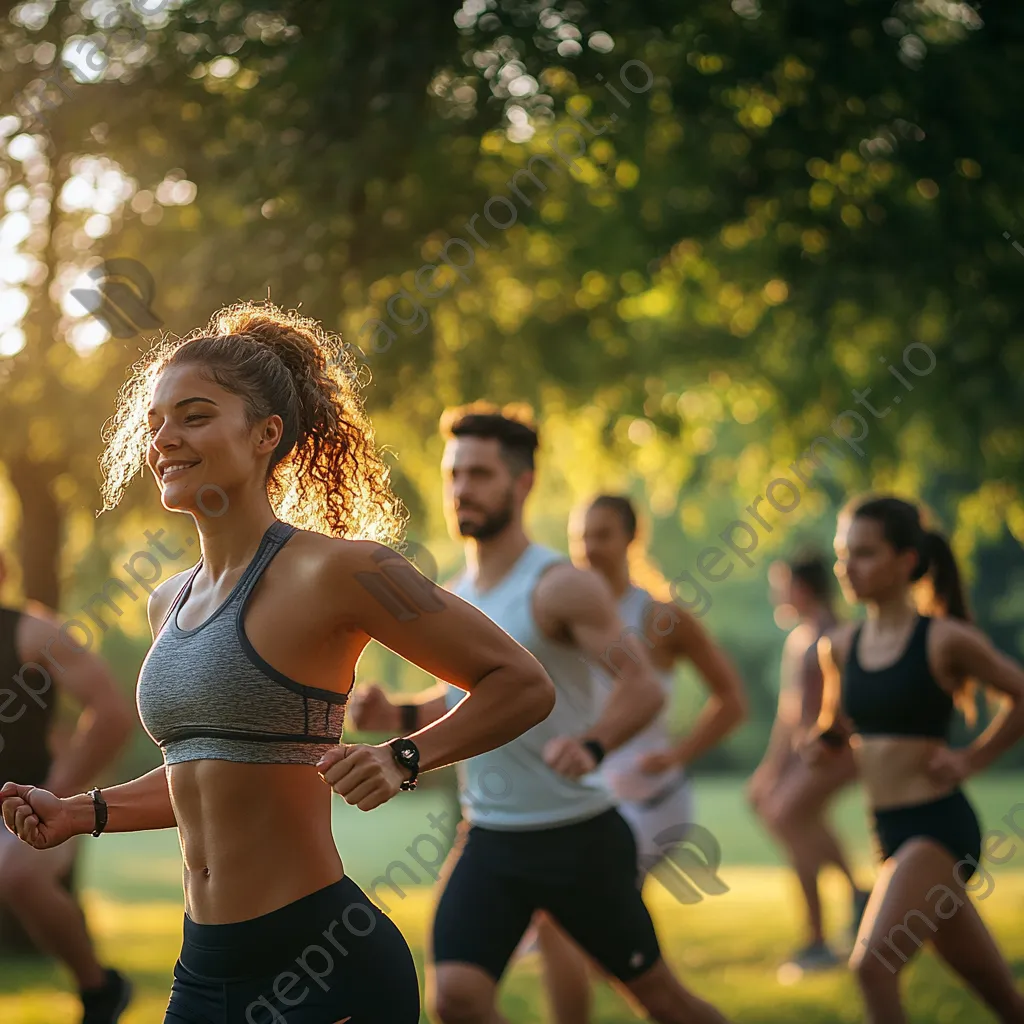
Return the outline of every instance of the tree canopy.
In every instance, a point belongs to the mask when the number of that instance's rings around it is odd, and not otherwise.
[[[266,296],[321,319],[358,349],[370,380],[366,398],[381,437],[396,450],[396,485],[430,532],[436,532],[435,425],[444,404],[480,397],[531,401],[542,414],[561,506],[603,480],[640,488],[683,536],[711,532],[824,435],[848,455],[822,487],[821,509],[856,485],[902,486],[941,507],[965,552],[979,535],[1008,529],[1024,540],[1021,307],[1024,227],[1019,120],[1011,100],[1024,41],[1021,8],[928,0],[695,4],[467,0],[461,5],[388,0],[362,5],[303,2],[39,0],[5,5],[0,37],[4,289],[0,303],[0,454],[19,515],[25,592],[54,604],[60,598],[60,552],[112,545],[95,515],[99,428],[146,337],[110,337],[69,294],[82,272],[112,256],[142,262],[156,283],[152,309],[170,331],[189,331],[230,300]],[[129,502],[150,507],[153,496],[139,488]],[[848,435],[864,453],[849,457]]]

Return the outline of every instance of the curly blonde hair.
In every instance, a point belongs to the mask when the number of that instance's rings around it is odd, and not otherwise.
[[[143,472],[150,441],[147,414],[154,387],[161,372],[172,365],[200,364],[209,380],[244,400],[249,424],[277,413],[283,420],[283,437],[271,458],[266,481],[269,500],[277,517],[298,527],[339,537],[371,539],[384,543],[400,543],[407,514],[388,484],[390,472],[375,448],[372,425],[364,411],[355,361],[337,336],[325,331],[320,323],[267,302],[242,302],[217,311],[207,327],[182,338],[163,338],[134,366],[118,397],[116,411],[102,432],[106,446],[101,458],[103,511],[115,508],[133,476]]]

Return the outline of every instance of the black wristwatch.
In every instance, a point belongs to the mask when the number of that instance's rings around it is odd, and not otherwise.
[[[89,794],[92,798],[94,807],[95,823],[95,828],[92,833],[93,837],[99,837],[106,827],[108,819],[108,808],[99,788],[94,788]]]
[[[591,753],[595,760],[596,765],[600,765],[606,754],[604,747],[597,739],[585,739],[580,744]]]
[[[402,768],[410,772],[409,778],[401,783],[400,789],[404,791],[415,790],[419,771],[420,753],[418,747],[412,740],[405,738],[395,738],[388,743],[397,764]]]

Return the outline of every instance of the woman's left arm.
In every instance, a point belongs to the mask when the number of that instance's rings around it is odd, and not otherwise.
[[[530,653],[475,607],[435,585],[399,553],[373,541],[342,542],[327,551],[319,567],[322,585],[317,587],[342,629],[357,636],[360,648],[371,638],[438,679],[466,691],[468,695],[458,706],[411,735],[420,752],[419,772],[434,770],[504,745],[543,720],[554,706],[555,688],[541,665]],[[404,777],[387,745],[341,744],[323,757],[317,767],[326,781],[350,803],[368,811],[393,796]]]
[[[1014,660],[996,649],[982,632],[970,625],[946,620],[949,636],[947,642],[948,661],[958,679],[974,678],[983,685],[999,691],[1008,698],[989,726],[964,752],[969,776],[985,769],[1024,735],[1024,669]]]

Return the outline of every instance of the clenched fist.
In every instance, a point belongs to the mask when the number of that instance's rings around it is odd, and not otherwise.
[[[367,731],[396,732],[400,729],[400,713],[398,707],[392,704],[384,690],[377,684],[360,685],[354,689],[348,702],[348,717],[355,728]]]
[[[545,763],[559,774],[575,779],[587,774],[597,768],[597,763],[592,753],[576,737],[564,736],[551,739],[544,747],[543,756]]]
[[[348,803],[364,811],[374,809],[393,797],[399,790],[402,782],[408,778],[408,772],[399,767],[389,746],[357,745],[340,744],[324,755],[316,766],[321,777]]]
[[[9,830],[35,849],[43,850],[55,847],[76,835],[66,802],[47,790],[8,782],[0,790],[4,823]]]

